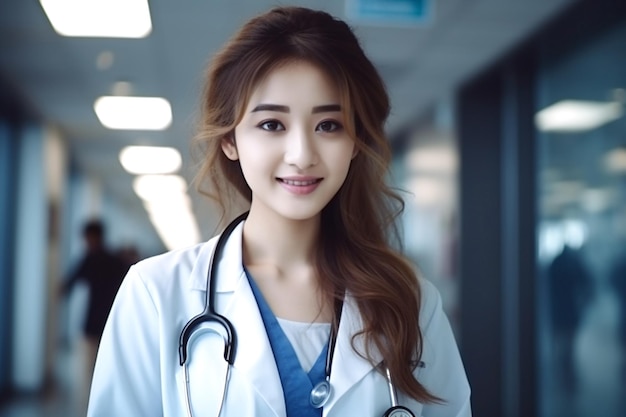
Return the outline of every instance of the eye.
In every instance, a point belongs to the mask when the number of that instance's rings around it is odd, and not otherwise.
[[[342,129],[343,127],[340,123],[332,120],[327,120],[318,124],[316,131],[327,132],[334,132]]]
[[[286,129],[284,127],[279,121],[275,120],[267,120],[262,122],[257,126],[264,130],[272,132],[275,131],[282,131]]]

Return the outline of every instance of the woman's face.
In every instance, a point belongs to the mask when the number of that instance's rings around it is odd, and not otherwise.
[[[304,62],[296,62],[281,66],[270,73],[254,90],[241,121],[236,127],[234,142],[224,141],[221,148],[230,160],[239,160],[245,178],[252,191],[251,211],[263,211],[266,216],[276,215],[293,220],[303,220],[316,217],[338,191],[346,178],[351,161],[355,154],[355,144],[344,128],[345,123],[341,109],[339,92],[329,78],[314,65]]]

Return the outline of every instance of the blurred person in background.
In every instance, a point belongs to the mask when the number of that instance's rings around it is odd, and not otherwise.
[[[554,338],[554,360],[557,365],[557,375],[559,375],[562,386],[566,392],[573,393],[577,386],[577,377],[574,360],[574,340],[582,319],[584,311],[590,303],[593,286],[591,274],[579,250],[565,243],[562,250],[553,260],[549,267],[551,303],[551,319]]]
[[[130,244],[120,247],[117,251],[117,256],[124,262],[125,262],[128,268],[138,262],[141,258],[139,251],[135,245]]]
[[[83,324],[83,342],[81,348],[83,372],[85,380],[80,382],[82,391],[81,400],[81,407],[85,409],[97,351],[106,321],[115,297],[129,266],[128,262],[112,252],[105,245],[105,226],[101,220],[96,219],[89,221],[84,225],[82,235],[85,247],[85,252],[63,285],[61,294],[68,295],[78,282],[83,282],[88,289],[88,299],[86,313]]]

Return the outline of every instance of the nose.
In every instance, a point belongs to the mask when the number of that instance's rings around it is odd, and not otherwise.
[[[300,169],[305,169],[315,165],[318,161],[318,155],[315,143],[315,139],[312,133],[308,133],[303,129],[294,130],[286,137],[285,152],[284,159],[287,164],[295,166]]]

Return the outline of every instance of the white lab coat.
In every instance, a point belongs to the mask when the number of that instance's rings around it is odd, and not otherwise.
[[[188,249],[171,252],[142,261],[131,268],[119,291],[108,320],[99,349],[90,396],[88,417],[158,417],[181,417],[186,415],[183,369],[179,364],[178,346],[179,336],[184,325],[204,308],[209,258],[218,239],[214,238],[207,242]],[[222,415],[236,417],[271,416],[286,416],[282,387],[271,349],[257,305],[242,266],[242,227],[240,223],[228,240],[218,267],[215,302],[217,312],[228,318],[236,329],[237,349]],[[417,369],[416,376],[429,391],[445,400],[445,405],[423,405],[399,393],[400,404],[411,409],[417,417],[470,417],[470,390],[459,354],[447,319],[443,313],[439,294],[430,283],[422,280],[423,302],[420,318],[424,340],[422,360],[426,367]],[[361,328],[362,323],[354,300],[347,296],[344,304],[331,373],[333,393],[323,412],[324,417],[381,416],[390,405],[389,391],[385,378],[367,361],[355,354],[350,344],[352,335]],[[224,347],[222,338],[213,332],[199,331],[190,340],[189,358],[190,392],[194,417],[217,416],[224,386],[226,363],[223,358]]]

